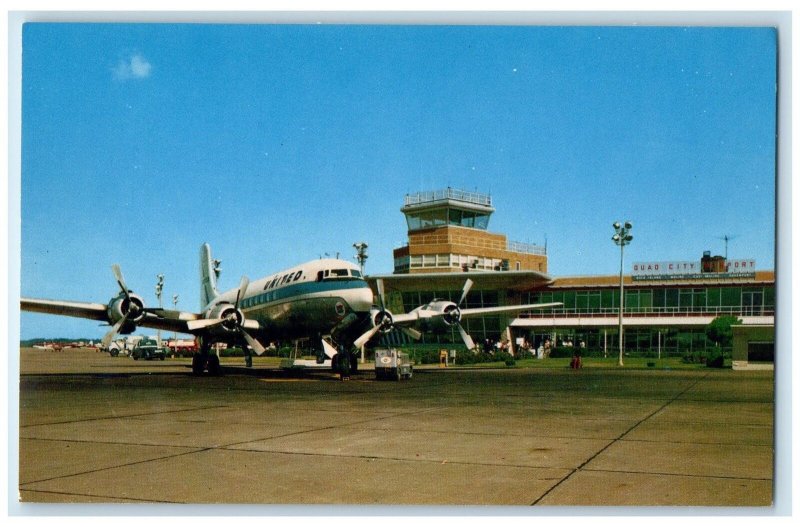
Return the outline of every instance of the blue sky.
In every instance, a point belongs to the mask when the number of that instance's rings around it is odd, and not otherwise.
[[[704,250],[724,254],[723,235],[730,235],[729,256],[756,259],[760,270],[774,267],[775,229],[776,32],[767,28],[655,27],[552,27],[108,24],[27,24],[23,30],[21,295],[30,297],[105,302],[117,292],[110,265],[120,263],[129,286],[154,306],[156,274],[165,274],[165,305],[179,293],[179,309],[199,309],[198,250],[207,241],[223,267],[221,288],[235,287],[244,273],[253,279],[326,253],[352,259],[357,240],[369,243],[368,275],[392,272],[392,249],[407,240],[401,208],[404,194],[450,187],[491,193],[497,210],[488,227],[520,242],[547,243],[550,275],[618,273],[619,250],[610,239],[614,220],[632,220],[634,241],[626,250],[626,271],[634,261],[697,260]],[[22,313],[21,338],[100,336],[107,330],[91,321]]]

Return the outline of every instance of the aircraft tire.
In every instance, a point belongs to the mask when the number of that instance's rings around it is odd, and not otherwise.
[[[358,369],[358,357],[355,355],[350,354],[350,370],[353,374],[357,373]]]
[[[211,354],[208,359],[208,370],[210,375],[215,376],[222,376],[222,370],[220,365],[219,356]]]
[[[350,363],[350,358],[346,352],[340,352],[337,356],[338,369],[342,379],[349,378],[351,372]]]
[[[202,375],[205,368],[205,358],[199,354],[195,353],[192,358],[192,370],[193,374],[197,376]]]

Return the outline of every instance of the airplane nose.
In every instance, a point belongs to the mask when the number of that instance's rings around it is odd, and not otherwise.
[[[374,298],[373,292],[366,284],[365,287],[358,289],[358,294],[354,295],[353,301],[351,306],[354,311],[361,312],[368,312],[371,308],[373,304]]]

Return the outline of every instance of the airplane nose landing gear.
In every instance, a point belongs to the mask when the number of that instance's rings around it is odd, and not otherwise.
[[[340,351],[335,357],[336,365],[336,369],[339,374],[342,381],[348,380],[350,377],[352,368],[351,367],[351,361],[350,354],[344,351]]]

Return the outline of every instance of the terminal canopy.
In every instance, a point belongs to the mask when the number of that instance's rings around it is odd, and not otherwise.
[[[383,279],[385,290],[402,292],[409,291],[450,290],[461,290],[467,278],[473,281],[476,289],[499,289],[521,291],[526,291],[550,284],[553,280],[549,275],[535,271],[501,271],[499,272],[474,272],[394,274],[369,276],[365,278],[371,287],[375,288],[375,282],[379,279]]]

